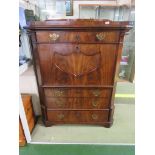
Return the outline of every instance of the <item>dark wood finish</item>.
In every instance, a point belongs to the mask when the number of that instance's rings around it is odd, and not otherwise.
[[[31,22],[27,28],[30,35],[30,41],[34,60],[34,64],[37,80],[40,97],[43,120],[46,126],[49,126],[55,124],[91,124],[102,125],[109,128],[113,123],[114,103],[114,98],[116,83],[116,79],[122,51],[123,40],[125,33],[131,29],[128,22],[114,22],[107,20],[82,20],[78,19],[74,20],[69,19],[69,20],[63,19],[65,20],[54,20],[35,22]]]
[[[79,31],[77,30],[91,30],[90,33],[93,30],[97,30],[95,31],[102,30],[112,30],[110,31],[117,30],[122,30],[127,31],[131,29],[133,27],[131,26],[130,26],[128,21],[124,22],[119,22],[107,20],[100,19],[102,20],[94,19],[60,19],[61,20],[56,20],[38,21],[34,21],[30,22],[28,26],[25,27],[25,29],[37,31],[35,30],[53,30],[51,31],[57,30],[61,30],[59,31],[66,30],[70,30],[68,31],[74,30]],[[86,31],[82,31],[84,32]]]
[[[46,88],[44,89],[45,97],[49,98],[47,97],[101,97],[110,98],[112,90],[113,89],[105,88]]]
[[[119,38],[118,33],[120,32],[116,31],[109,31],[103,32],[105,36],[104,40],[101,40],[101,41],[96,38],[96,36],[98,33],[102,33],[102,31],[89,31],[85,32],[81,31],[73,31],[75,32],[69,31],[38,31],[40,32],[36,32],[37,40],[37,42],[42,43],[46,42],[49,43],[77,43],[75,42],[84,43],[95,43],[112,42],[117,42]],[[56,41],[52,41],[49,36],[49,35],[53,33],[55,33],[59,35],[60,36]]]
[[[70,123],[74,123],[74,124],[78,122],[80,123],[81,122],[89,123],[90,122],[107,122],[108,120],[108,116],[109,110],[97,111],[98,110],[93,111],[83,110],[79,111],[81,110],[66,110],[68,111],[62,110],[56,111],[52,110],[48,110],[47,113],[48,120],[51,122],[56,122],[54,123],[59,122]]]
[[[66,109],[100,109],[109,108],[109,98],[79,98],[81,97],[75,98],[66,98],[68,97],[64,98],[60,97],[61,98],[57,97],[59,98],[46,98],[46,104],[47,108],[52,109],[63,109],[61,108]]]

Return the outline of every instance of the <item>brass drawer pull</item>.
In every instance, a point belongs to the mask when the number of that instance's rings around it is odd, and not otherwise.
[[[92,92],[94,96],[98,97],[100,94],[100,90],[93,90],[93,92]]]
[[[49,36],[52,41],[56,41],[59,37],[59,35],[55,33],[51,34],[49,34]]]
[[[60,97],[60,96],[64,96],[64,91],[60,90],[56,90],[55,92],[55,96]]]
[[[92,105],[93,107],[97,107],[98,103],[97,101],[92,101]]]
[[[92,118],[93,120],[97,120],[98,118],[99,117],[95,114],[92,114]]]
[[[64,115],[62,114],[58,114],[58,118],[61,119],[65,118],[64,117]]]
[[[96,34],[96,38],[101,41],[104,40],[105,36],[105,33],[101,32],[103,33],[100,33]]]

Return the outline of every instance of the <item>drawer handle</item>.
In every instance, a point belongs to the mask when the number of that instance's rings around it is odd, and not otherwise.
[[[101,32],[103,33],[96,34],[96,38],[101,41],[104,40],[105,36],[105,33]]]
[[[64,92],[60,90],[56,90],[55,92],[55,96],[59,97],[64,95]]]
[[[59,35],[55,33],[51,34],[49,34],[49,36],[52,41],[56,41],[59,37]]]
[[[100,91],[98,90],[93,90],[93,95],[97,97],[98,96],[100,95]]]
[[[93,107],[97,107],[98,103],[97,101],[92,101],[92,105]]]
[[[58,114],[58,118],[61,119],[65,118],[64,117],[64,115],[62,114]]]
[[[92,118],[93,120],[97,120],[98,118],[99,117],[95,114],[92,114]]]

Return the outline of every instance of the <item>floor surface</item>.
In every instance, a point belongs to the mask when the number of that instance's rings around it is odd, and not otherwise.
[[[110,128],[105,128],[101,126],[81,125],[54,125],[50,127],[46,127],[43,125],[41,119],[38,123],[33,131],[32,136],[32,142],[36,142],[57,143],[94,143],[92,144],[99,143],[107,143],[114,144],[112,143],[121,144],[134,144],[134,108],[134,104],[115,104],[114,123],[112,127]]]
[[[133,146],[116,146],[110,145],[112,146],[98,145],[42,145],[30,144],[24,147],[20,147],[19,151],[19,155],[134,155],[135,149],[135,147]]]

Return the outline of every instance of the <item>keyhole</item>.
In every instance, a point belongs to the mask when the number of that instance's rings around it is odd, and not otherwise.
[[[80,47],[78,46],[75,47],[77,53],[81,52],[80,51]]]

